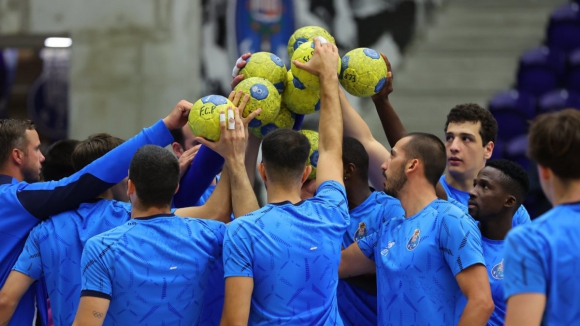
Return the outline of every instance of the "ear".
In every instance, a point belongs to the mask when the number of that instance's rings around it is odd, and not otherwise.
[[[309,163],[308,165],[306,165],[305,169],[304,169],[301,181],[301,183],[307,182],[305,181],[309,178],[308,177],[312,171],[312,167]]]
[[[493,153],[494,147],[494,142],[490,141],[484,146],[484,150],[485,152],[484,157],[486,160],[490,159]]]
[[[175,155],[179,157],[180,156],[184,153],[184,149],[183,148],[179,143],[175,142],[173,142],[171,146],[172,146],[172,149]]]
[[[259,163],[257,167],[258,167],[258,171],[263,182],[266,183],[267,179],[265,168],[263,163]]]
[[[538,169],[538,174],[540,179],[545,180],[549,180],[551,177],[552,173],[550,169],[539,164],[537,165]]]
[[[17,165],[22,165],[24,158],[24,152],[17,148],[13,148],[15,149],[12,149],[11,156],[14,161]]]
[[[347,179],[351,178],[354,174],[356,170],[355,164],[349,163],[348,164],[344,166],[344,178]]]
[[[135,186],[131,179],[128,179],[127,183],[127,195],[130,196],[134,194],[135,192]]]
[[[516,205],[517,200],[516,199],[514,196],[510,195],[506,200],[504,204],[505,207],[514,207],[512,206]]]
[[[412,159],[407,162],[407,167],[405,172],[407,173],[411,173],[416,171],[418,169],[419,165],[419,160],[417,159]]]
[[[174,192],[175,195],[178,191],[180,187],[179,182]],[[214,179],[215,181],[215,178]]]

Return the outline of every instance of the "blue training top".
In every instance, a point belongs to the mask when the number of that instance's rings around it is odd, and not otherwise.
[[[203,325],[207,291],[215,291],[209,285],[211,278],[223,279],[223,274],[216,273],[222,263],[222,247],[225,224],[215,221],[180,217],[170,214],[133,219],[118,227],[90,239],[85,246],[82,257],[82,295],[110,299],[110,304],[103,325]]]
[[[51,216],[76,207],[81,203],[97,196],[126,177],[130,162],[137,149],[144,145],[151,144],[162,146],[170,144],[173,139],[165,124],[161,120],[153,126],[142,130],[139,134],[125,142],[102,157],[88,165],[80,171],[67,178],[57,181],[32,183],[20,182],[9,176],[0,175],[0,217],[0,231],[2,238],[0,245],[0,288],[4,285],[5,281],[22,251],[28,234],[37,224]],[[31,287],[21,299],[9,325],[31,325],[35,314],[34,300],[36,287]],[[39,301],[45,301],[46,294],[38,293]],[[42,310],[41,317],[46,316],[46,309]]]
[[[248,325],[270,325],[274,324],[293,325],[343,325],[337,309],[336,288],[338,281],[338,271],[341,255],[341,241],[349,222],[348,208],[344,186],[335,181],[327,181],[320,185],[314,197],[295,204],[289,202],[271,203],[256,211],[236,219],[228,225],[224,242],[224,261],[225,277],[249,277],[254,279],[254,284]]]
[[[347,248],[353,243],[377,231],[382,223],[383,220],[395,217],[404,217],[405,213],[401,205],[399,200],[388,195],[383,192],[373,191],[373,193],[360,205],[349,211],[350,219],[350,224],[343,238],[342,244],[343,248]],[[371,294],[350,284],[344,280],[339,280],[337,291],[337,300],[340,315],[345,325],[360,326],[372,326],[377,325],[377,296]]]
[[[442,175],[439,180],[446,192],[448,197],[456,200],[462,204],[465,209],[464,213],[468,214],[467,209],[467,205],[469,198],[469,192],[464,191],[454,188],[448,184],[445,179],[445,175]],[[521,205],[516,212],[512,220],[512,227],[517,227],[515,226],[526,224],[531,222],[530,216],[526,209],[525,209],[524,205]]]
[[[366,256],[375,262],[377,268],[379,325],[456,325],[460,314],[462,293],[454,276],[473,264],[485,264],[481,246],[481,237],[474,220],[448,201],[437,199],[413,216],[406,218],[394,218],[385,220],[378,231],[358,241],[359,247]]]
[[[532,293],[538,293],[546,296],[546,304],[542,320],[542,325],[576,325],[580,319],[580,280],[580,225],[580,203],[571,203],[556,206],[529,224],[519,228],[514,229],[508,233],[504,253],[505,277],[504,282],[505,300],[517,294]]]

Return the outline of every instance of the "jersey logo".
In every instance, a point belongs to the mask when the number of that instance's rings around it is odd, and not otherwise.
[[[394,246],[395,242],[393,241],[389,242],[388,241],[387,247],[381,251],[381,255],[386,256],[388,253],[391,247],[392,248]]]
[[[366,224],[365,222],[361,222],[359,223],[359,227],[357,230],[354,235],[354,240],[357,242],[361,239],[367,236],[367,231]]]
[[[408,251],[412,251],[413,250],[419,245],[420,241],[420,229],[415,229],[413,234],[411,238],[408,241],[406,247]]]
[[[493,278],[497,279],[498,280],[502,280],[504,277],[503,258],[502,261],[493,267],[491,273]]]

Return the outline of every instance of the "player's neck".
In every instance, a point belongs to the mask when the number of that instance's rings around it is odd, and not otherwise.
[[[448,185],[458,190],[468,192],[473,188],[473,180],[475,179],[476,175],[463,175],[453,174],[448,171],[445,176],[445,180]]]
[[[411,182],[407,181],[407,183],[400,191],[398,195],[398,199],[400,200],[401,204],[405,211],[405,217],[409,217],[413,216],[422,210],[437,198],[434,187],[426,182],[422,182],[415,185],[410,184]]]
[[[512,221],[514,212],[503,212],[501,215],[491,220],[479,223],[479,227],[482,236],[488,239],[493,240],[505,240],[507,234],[512,227]]]
[[[98,196],[96,197],[98,198],[110,200],[112,200],[114,199],[113,192],[111,188],[110,188]]]
[[[138,218],[142,218],[151,216],[156,215],[171,215],[171,210],[170,205],[163,207],[158,207],[154,206],[148,207],[144,207],[138,202],[133,202],[131,209],[131,219]]]
[[[580,202],[580,180],[569,181],[565,183],[558,179],[554,179],[553,188],[553,206],[561,205],[563,204]]]
[[[349,210],[351,210],[357,207],[363,203],[372,193],[371,189],[369,188],[368,184],[363,182],[347,189],[347,198],[348,202]]]
[[[267,199],[268,203],[278,203],[286,201],[289,201],[294,204],[301,201],[300,194],[300,184],[292,185],[277,183],[268,183],[267,188]]]
[[[6,175],[11,177],[15,179],[19,182],[21,182],[25,179],[23,175],[18,167],[10,164],[5,164],[7,165],[1,168],[0,169],[0,174]]]

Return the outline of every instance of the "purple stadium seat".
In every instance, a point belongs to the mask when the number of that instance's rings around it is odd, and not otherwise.
[[[500,139],[496,139],[495,143],[494,144],[494,149],[492,155],[490,159],[497,159],[504,158],[505,156],[505,143]]]
[[[576,48],[580,47],[580,3],[570,3],[560,7],[553,11],[550,17],[550,20],[547,31],[547,35],[548,45],[551,47],[556,47],[566,51],[570,51]]]
[[[528,119],[519,112],[511,110],[501,110],[493,113],[494,116],[497,121],[498,125],[498,131],[497,138],[505,142],[508,142],[515,137],[522,134],[526,134],[528,127]]]
[[[560,77],[564,74],[566,61],[565,53],[558,49],[552,49],[545,46],[541,46],[527,51],[521,56],[519,66],[517,77],[518,90],[533,94],[535,96],[539,96],[558,87]]]
[[[550,92],[546,94],[539,99],[538,112],[539,114],[544,113],[558,111],[567,108],[574,108],[580,110],[580,94],[570,91],[563,89]]]
[[[491,100],[489,104],[489,110],[494,114],[499,111],[508,110],[519,112],[527,119],[531,119],[535,116],[536,110],[536,102],[535,97],[530,94],[513,89],[505,91],[502,91],[496,94]]]
[[[519,164],[527,171],[530,166],[530,162],[526,155],[528,144],[528,134],[524,134],[518,136],[514,138],[506,145],[505,150],[505,158],[513,161]]]
[[[569,67],[568,72],[566,78],[566,83],[567,89],[578,92],[580,92],[580,47],[570,53],[568,59]]]

